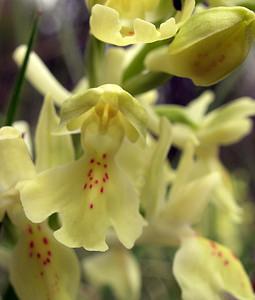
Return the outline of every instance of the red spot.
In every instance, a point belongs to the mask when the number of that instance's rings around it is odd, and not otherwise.
[[[51,261],[48,257],[46,260],[47,263],[50,263]]]
[[[98,184],[99,181],[97,180],[95,180],[95,184]]]
[[[30,245],[29,243],[30,248],[34,248],[34,242],[32,241],[30,241]]]
[[[220,257],[222,257],[222,252],[220,250],[218,253],[219,258]]]
[[[224,266],[228,266],[229,265],[229,261],[227,260],[224,261]]]
[[[37,258],[40,259],[41,255],[40,253],[37,253]]]
[[[88,178],[90,179],[91,182],[93,179],[93,177]]]
[[[43,270],[41,273],[40,271],[40,276],[43,276],[44,274]]]
[[[50,242],[48,240],[45,236],[43,239],[43,243],[46,245]]]
[[[108,181],[109,177],[108,173],[105,173],[105,177]]]
[[[107,179],[103,178],[103,182],[106,182],[106,180]]]
[[[92,160],[91,158],[90,163],[93,164],[95,160],[93,158]]]
[[[130,31],[126,34],[129,36],[130,36],[134,35],[134,31]]]
[[[93,203],[90,203],[89,208],[91,209],[95,208],[94,207]]]
[[[93,171],[91,168],[88,173],[88,177],[90,177]]]
[[[43,264],[45,267],[47,265],[47,261],[44,261]]]
[[[106,164],[104,164],[104,168],[107,168],[109,166]]]
[[[101,162],[97,162],[97,165],[100,166],[101,164]]]
[[[104,192],[104,188],[102,187],[101,186],[100,193],[103,193]]]
[[[33,253],[31,252],[30,251],[29,255],[32,259],[33,256]]]
[[[86,189],[87,188],[87,184],[88,183],[84,184],[83,189]]]
[[[216,249],[217,248],[217,244],[215,242],[211,241],[210,244],[213,249]]]
[[[29,234],[33,234],[33,230],[31,226],[28,227],[28,232]]]
[[[92,189],[93,185],[91,184],[90,183],[89,188]]]
[[[102,157],[104,159],[106,159],[107,155],[108,154],[103,154]]]
[[[51,251],[49,251],[47,252],[48,256],[51,256],[52,255]]]

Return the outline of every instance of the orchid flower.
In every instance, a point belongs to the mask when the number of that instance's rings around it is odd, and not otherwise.
[[[173,127],[173,143],[182,149],[185,140],[193,141],[196,146],[196,154],[199,159],[201,166],[209,171],[216,172],[221,176],[221,184],[218,185],[214,192],[214,202],[228,214],[232,216],[232,221],[240,221],[241,212],[233,196],[231,184],[228,173],[218,158],[219,149],[221,145],[228,145],[237,142],[251,131],[252,123],[249,117],[255,115],[255,105],[253,100],[246,97],[238,99],[206,114],[209,104],[213,101],[214,95],[210,92],[205,92],[204,94],[184,108],[174,105],[161,105],[156,107],[156,111],[161,115],[164,115],[174,122],[176,122]]]
[[[198,236],[191,236],[191,237],[183,239],[180,249],[178,250],[174,260],[173,272],[182,290],[182,300],[202,300],[206,299],[223,300],[237,299],[240,300],[254,300],[255,298],[250,281],[241,263],[229,249],[217,243]]]
[[[173,5],[166,1],[152,0],[143,0],[139,1],[133,0],[128,1],[118,0],[108,0],[104,1],[100,1],[99,5],[97,1],[94,1],[94,6],[92,7],[90,23],[91,33],[98,39],[111,44],[122,46],[139,43],[150,43],[161,40],[167,39],[175,35],[180,27],[191,15],[195,5],[195,1],[191,0],[186,0],[178,7],[175,17],[171,17],[164,21],[161,21],[159,26],[157,28],[153,23],[153,15],[157,14],[158,10],[162,9],[161,6],[165,7],[164,12],[169,11],[173,11]]]
[[[0,129],[0,150],[1,156],[0,191],[1,214],[7,213],[12,221],[18,228],[18,242],[11,254],[10,265],[10,278],[17,294],[21,300],[32,300],[35,296],[35,289],[37,289],[37,300],[68,300],[75,299],[79,283],[79,271],[78,262],[76,257],[72,250],[65,247],[56,241],[51,231],[46,223],[34,224],[27,219],[20,204],[20,195],[16,187],[21,181],[33,178],[36,174],[36,169],[31,159],[29,152],[20,132],[16,129],[12,127],[4,127]],[[36,139],[41,141],[37,145],[37,152],[39,160],[37,169],[42,170],[51,166],[65,162],[70,158],[70,137],[64,136],[60,136],[54,137],[49,135],[48,129],[54,127],[58,121],[51,102],[49,98],[47,98],[42,109],[37,129]],[[59,151],[59,146],[63,146],[62,154],[54,161],[56,157],[56,150]]]
[[[203,213],[209,202],[209,195],[219,182],[219,176],[214,172],[205,171],[194,161],[194,146],[189,142],[184,150],[175,175],[170,191],[168,196],[167,189],[170,183],[167,179],[166,174],[166,158],[171,142],[170,137],[172,129],[167,120],[161,120],[160,138],[148,163],[148,167],[145,171],[145,183],[141,191],[142,205],[145,211],[146,218],[149,220],[149,225],[145,227],[142,235],[138,241],[141,244],[155,243],[161,245],[178,245],[182,237],[194,234],[191,226],[199,222]]]
[[[83,262],[83,268],[85,272],[85,276],[93,286],[98,287],[108,286],[111,287],[117,299],[122,300],[136,300],[140,299],[141,281],[141,273],[139,265],[134,256],[124,248],[119,246],[115,246],[105,253],[97,254],[92,256],[86,257]]]
[[[89,250],[105,251],[108,247],[105,241],[107,230],[112,225],[120,241],[128,248],[132,247],[135,241],[141,233],[145,222],[139,212],[139,199],[136,189],[125,172],[115,161],[115,157],[125,137],[134,142],[141,136],[145,135],[146,113],[142,106],[130,95],[119,87],[114,85],[105,85],[98,88],[88,90],[83,94],[73,96],[63,104],[61,111],[61,118],[68,130],[81,130],[81,140],[84,153],[80,159],[66,165],[54,168],[37,175],[34,179],[19,185],[21,200],[28,218],[35,223],[41,222],[54,213],[58,211],[63,226],[55,232],[55,237],[62,243],[70,247],[83,247]]]

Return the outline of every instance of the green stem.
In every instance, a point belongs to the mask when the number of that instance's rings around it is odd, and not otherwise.
[[[131,79],[126,82],[125,81],[122,85],[123,89],[124,89],[134,96],[140,94],[147,92],[158,87],[166,82],[167,80],[171,78],[171,75],[163,73],[149,72],[144,74],[140,74],[131,78]]]
[[[144,60],[148,53],[154,49],[159,47],[165,45],[169,44],[171,42],[168,40],[163,40],[165,41],[161,41],[148,44],[144,45],[140,50],[135,56],[132,60],[131,62],[126,68],[123,73],[122,81],[125,83],[127,81],[131,78],[140,73],[144,70],[145,66],[144,65]]]
[[[103,71],[102,70],[101,67],[104,51],[104,47],[105,47],[104,43],[98,40],[94,37],[90,35],[87,48],[86,64],[87,70],[87,75],[90,89],[91,88],[98,86],[99,80],[99,72]]]
[[[11,126],[15,119],[15,114],[16,116],[17,109],[20,103],[20,96],[22,87],[24,82],[25,74],[27,67],[29,59],[30,53],[31,53],[34,42],[36,36],[40,14],[37,14],[33,23],[32,30],[30,36],[26,53],[22,66],[17,77],[12,95],[10,99],[6,117],[5,122],[4,121],[5,126]]]

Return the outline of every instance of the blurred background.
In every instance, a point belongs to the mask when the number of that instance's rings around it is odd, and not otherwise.
[[[12,54],[16,47],[27,42],[29,37],[34,16],[37,11],[42,11],[39,29],[34,48],[37,53],[60,82],[68,89],[72,89],[86,72],[84,65],[84,56],[89,28],[89,17],[83,0],[0,0],[0,117],[4,116],[18,70],[12,59]],[[143,276],[143,284],[142,299],[174,300],[180,299],[180,292],[172,276],[171,267],[174,249],[149,247],[144,248],[138,247],[133,250],[141,265]],[[253,203],[255,199],[255,131],[251,135],[239,143],[221,151],[221,155],[226,167],[236,175],[242,188],[243,195],[248,203]],[[228,78],[218,84],[211,87],[217,96],[213,108],[219,106],[239,97],[248,96],[255,98],[255,49],[252,49],[248,58],[242,66]],[[194,86],[190,80],[177,78],[173,78],[160,88],[160,102],[174,103],[184,105],[202,93],[206,89]],[[33,131],[42,102],[42,96],[26,82],[22,90],[22,104],[18,113],[18,119],[23,119],[29,122]],[[248,232],[243,241],[244,246],[240,254],[242,260],[251,278],[255,283],[255,225],[252,217],[251,219]],[[84,279],[83,292],[87,299],[114,299],[112,292],[107,287],[98,293],[89,287]],[[3,299],[17,299],[14,293],[7,284],[3,283],[1,289],[5,295]]]

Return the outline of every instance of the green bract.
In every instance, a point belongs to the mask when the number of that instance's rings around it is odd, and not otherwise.
[[[105,1],[99,1],[104,5],[98,4],[94,5],[92,8],[90,23],[91,33],[97,38],[105,42],[121,46],[138,43],[149,43],[169,38],[175,35],[177,31],[180,27],[191,15],[195,5],[195,0],[185,0],[181,11],[177,12],[176,17],[171,17],[165,21],[160,22],[160,26],[156,27],[151,20],[152,13],[157,13],[157,9],[160,9],[159,4],[159,0],[130,0],[126,1],[120,0],[109,0]]]
[[[192,79],[195,84],[205,86],[213,84],[221,80],[241,64],[247,55],[253,40],[254,32],[254,13],[246,8],[240,7],[219,7],[205,10],[192,16],[182,27],[169,47],[164,47],[156,50],[147,56],[146,63],[148,69],[155,71],[160,71],[175,75]]]

